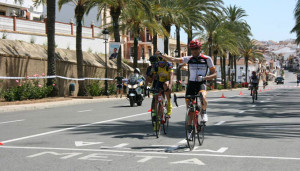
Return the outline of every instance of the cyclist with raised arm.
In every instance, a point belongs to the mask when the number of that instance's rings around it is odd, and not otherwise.
[[[206,98],[207,94],[206,89],[206,81],[208,80],[212,80],[217,77],[217,74],[212,60],[211,57],[201,54],[201,49],[202,45],[200,41],[198,40],[192,40],[189,44],[189,48],[191,49],[192,55],[193,56],[188,56],[180,58],[171,57],[166,55],[161,55],[162,57],[163,58],[171,62],[180,63],[187,63],[189,67],[189,80],[187,85],[186,96],[191,95],[197,95],[201,92],[203,96],[203,104],[201,112],[202,120],[203,122],[207,122],[208,120],[206,109],[207,107],[207,102]],[[186,103],[188,106],[189,102],[188,99],[186,99]],[[190,125],[189,124],[190,128],[188,129],[192,130],[192,126]],[[158,55],[161,52],[157,52]],[[208,72],[209,70],[209,74],[208,76]]]

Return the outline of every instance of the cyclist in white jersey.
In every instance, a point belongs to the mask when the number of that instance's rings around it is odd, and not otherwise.
[[[187,63],[189,66],[189,80],[186,92],[186,95],[196,95],[200,93],[201,92],[203,96],[203,100],[204,104],[202,107],[202,112],[201,110],[202,117],[202,121],[207,122],[208,120],[207,114],[206,112],[207,104],[206,95],[207,97],[206,86],[206,81],[208,80],[212,80],[217,77],[217,74],[212,60],[211,57],[201,54],[201,49],[202,45],[200,41],[198,40],[192,40],[189,44],[192,54],[192,56],[188,56],[180,58],[171,57],[166,55],[162,55],[163,58],[171,62],[180,63]],[[159,56],[159,51],[155,53]],[[188,104],[188,100],[187,99],[186,104]],[[208,76],[208,70],[210,71]]]

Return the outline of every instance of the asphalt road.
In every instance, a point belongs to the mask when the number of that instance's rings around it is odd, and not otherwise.
[[[219,98],[223,92],[211,92],[208,97],[209,103],[208,112],[209,120],[206,128],[204,144],[191,151],[186,147],[184,127],[185,108],[183,99],[179,101],[180,107],[174,107],[168,134],[161,136],[158,140],[153,134],[149,113],[150,99],[145,100],[142,107],[129,107],[128,100],[119,100],[107,102],[62,107],[42,110],[8,113],[0,113],[0,142],[4,144],[0,146],[0,170],[8,171],[13,170],[31,171],[36,170],[55,170],[60,171],[76,170],[80,171],[85,170],[194,170],[255,170],[300,170],[300,88],[296,87],[295,76],[286,72],[285,85],[275,85],[268,91],[263,91],[258,95],[258,99],[253,105],[248,90],[243,90],[244,95],[239,95],[241,90],[225,91],[225,99]]]

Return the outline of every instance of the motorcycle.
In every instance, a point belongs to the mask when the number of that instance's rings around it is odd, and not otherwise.
[[[143,94],[144,89],[143,88],[144,84],[144,80],[140,79],[138,74],[131,74],[128,80],[127,91],[127,97],[130,103],[130,106],[133,107],[134,103],[137,103],[137,106],[141,106],[144,99],[144,92]]]

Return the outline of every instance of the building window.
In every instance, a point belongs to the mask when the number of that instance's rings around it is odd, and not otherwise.
[[[148,42],[152,42],[152,38],[150,33],[148,29],[147,31],[146,34],[146,41]]]
[[[0,11],[0,15],[4,15],[5,17],[6,13],[5,11],[4,11]]]
[[[243,68],[244,67],[240,67],[241,71]]]
[[[134,55],[134,47],[132,47],[134,46],[130,47],[130,56],[133,57]]]
[[[149,55],[149,57],[152,56],[152,49],[150,48],[148,49]]]

